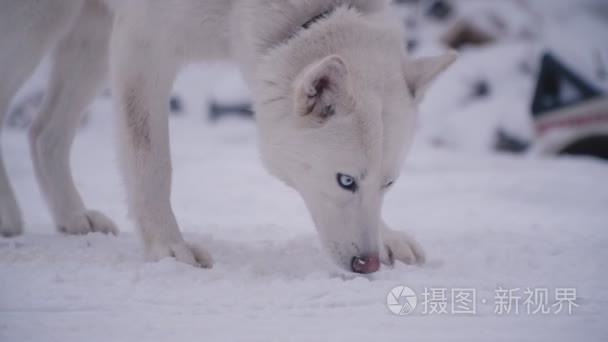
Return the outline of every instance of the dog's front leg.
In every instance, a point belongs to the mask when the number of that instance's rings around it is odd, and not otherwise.
[[[122,162],[124,178],[127,189],[130,215],[136,222],[143,240],[147,259],[153,261],[168,257],[173,257],[182,262],[197,266],[208,267],[212,266],[212,260],[205,250],[185,242],[180,231],[170,203],[171,183],[171,167],[168,120],[168,100],[178,64],[159,40],[153,31],[153,26],[143,30],[138,30],[132,26],[123,27],[119,20],[112,39],[112,55],[111,62],[113,90],[116,109],[119,115]],[[134,22],[125,19],[124,23]]]
[[[426,259],[425,253],[419,243],[410,235],[402,231],[398,231],[392,230],[382,219],[380,232],[383,244],[382,263],[392,266],[395,260],[402,262],[409,265],[421,265],[425,263]]]

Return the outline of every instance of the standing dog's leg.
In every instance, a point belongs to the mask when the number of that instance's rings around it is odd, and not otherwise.
[[[154,25],[146,25],[142,28],[137,26],[137,19],[128,17],[118,18],[112,40],[111,73],[114,98],[116,109],[119,115],[123,170],[128,196],[130,214],[135,220],[143,240],[147,259],[153,261],[168,257],[173,257],[182,262],[203,267],[211,267],[212,260],[205,250],[186,243],[180,231],[170,203],[171,181],[172,172],[170,154],[168,118],[168,105],[171,87],[179,64],[173,50],[164,44]]]
[[[12,99],[23,84],[30,76],[52,45],[71,23],[78,12],[81,4],[78,0],[64,1],[0,0],[0,125]],[[19,235],[22,231],[22,220],[20,210],[9,182],[0,151],[0,235],[7,236]]]
[[[30,142],[31,152],[38,181],[59,231],[71,234],[84,234],[95,231],[117,233],[113,222],[99,212],[87,210],[74,184],[70,168],[70,149],[82,114],[97,93],[107,71],[109,39],[112,25],[112,17],[104,5],[96,1],[86,1],[71,29],[59,42],[52,56],[52,71],[47,94],[41,111],[30,129]]]

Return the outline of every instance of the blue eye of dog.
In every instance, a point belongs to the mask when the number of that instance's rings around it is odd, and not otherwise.
[[[354,178],[350,176],[338,173],[337,176],[337,181],[340,187],[344,189],[349,191],[354,192],[357,190],[357,184]]]

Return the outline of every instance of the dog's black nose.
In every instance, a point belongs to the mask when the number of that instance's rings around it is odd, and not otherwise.
[[[368,274],[373,273],[379,270],[380,266],[380,262],[379,257],[375,256],[365,256],[363,257],[354,257],[352,260],[351,267],[353,272],[363,274]]]

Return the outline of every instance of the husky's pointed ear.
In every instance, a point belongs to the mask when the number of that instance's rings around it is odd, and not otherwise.
[[[342,102],[348,97],[349,78],[346,64],[342,58],[336,55],[331,55],[305,69],[298,77],[295,82],[295,111],[300,116],[310,117],[321,123],[333,115],[334,115],[337,105]]]
[[[454,51],[451,51],[440,56],[434,57],[427,57],[404,62],[405,75],[408,86],[414,98],[417,102],[421,101],[426,91],[435,79],[453,63],[455,62],[458,57],[458,53]]]

